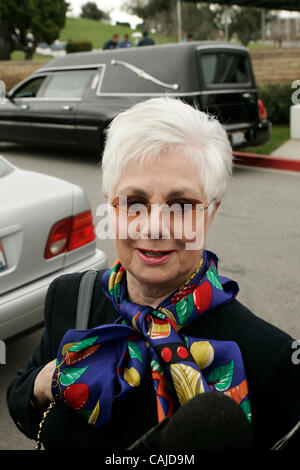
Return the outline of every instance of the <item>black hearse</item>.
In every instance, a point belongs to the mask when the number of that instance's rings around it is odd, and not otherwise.
[[[75,147],[87,150],[98,151],[101,147],[107,125],[114,116],[137,102],[166,94],[177,97],[218,117],[228,132],[234,148],[258,144],[268,141],[270,137],[271,126],[267,119],[264,107],[258,96],[249,54],[246,48],[237,45],[204,41],[132,48],[69,54],[63,57],[52,60],[16,86],[8,94],[6,102],[0,105],[0,141],[6,141]]]

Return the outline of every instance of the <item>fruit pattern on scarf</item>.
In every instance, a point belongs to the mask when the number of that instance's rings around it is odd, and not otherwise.
[[[105,295],[112,301],[120,316],[114,324],[105,325],[87,330],[68,330],[61,342],[57,357],[56,369],[53,376],[52,391],[55,400],[61,400],[76,411],[89,423],[99,427],[110,421],[113,405],[125,400],[135,388],[139,387],[144,377],[146,369],[150,364],[153,384],[156,397],[158,422],[171,415],[181,406],[199,393],[210,392],[224,393],[240,405],[250,421],[251,411],[248,393],[248,388],[242,356],[238,346],[235,342],[191,337],[180,333],[181,329],[209,312],[219,305],[229,302],[237,295],[238,285],[232,280],[219,276],[217,270],[217,258],[212,252],[204,251],[203,256],[196,270],[178,290],[162,302],[156,309],[131,302],[128,297],[126,278],[126,271],[118,261],[103,275],[102,284]]]

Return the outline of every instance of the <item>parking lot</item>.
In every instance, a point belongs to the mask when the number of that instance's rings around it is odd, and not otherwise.
[[[242,167],[237,167],[234,172],[234,176],[209,233],[207,248],[216,253],[219,258],[219,272],[237,281],[241,287],[238,299],[259,316],[284,330],[296,339],[300,339],[299,300],[300,282],[299,276],[300,268],[300,212],[299,195],[300,173]],[[46,173],[69,181],[83,187],[87,194],[97,224],[96,207],[105,200],[101,190],[101,170],[100,159],[90,154],[41,149],[1,144],[0,153],[12,163],[24,169]],[[6,364],[0,366],[0,449],[34,449],[34,443],[25,438],[16,428],[7,411],[5,394],[8,384],[18,370],[26,366],[32,351],[38,343],[42,332],[41,329],[15,341],[7,342]],[[97,240],[97,246],[105,251],[110,265],[115,261],[113,240]]]

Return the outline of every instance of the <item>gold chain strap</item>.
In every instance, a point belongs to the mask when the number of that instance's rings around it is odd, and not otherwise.
[[[51,402],[47,409],[43,414],[43,417],[40,423],[39,424],[39,430],[37,435],[36,444],[36,450],[40,450],[41,448],[41,434],[43,426],[44,423],[48,415],[55,404],[55,402]]]
[[[201,259],[197,266],[195,270],[187,279],[177,290],[178,292],[182,290],[192,279],[199,271],[201,269],[203,262],[203,258],[201,258]]]

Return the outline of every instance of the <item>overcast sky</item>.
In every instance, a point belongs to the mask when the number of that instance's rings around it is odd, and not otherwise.
[[[131,28],[136,29],[137,25],[143,22],[141,19],[136,16],[130,14],[122,11],[122,6],[126,2],[119,0],[90,0],[91,1],[97,4],[98,8],[111,13],[110,17],[113,22],[121,21],[119,22],[127,22],[130,24]],[[88,0],[66,0],[70,5],[70,10],[72,7],[72,10],[68,12],[68,16],[79,16],[81,12],[81,6],[87,2]]]
[[[112,9],[120,9],[121,6],[124,1],[118,0],[90,0],[97,4],[98,8],[99,8],[105,11],[108,11]],[[76,16],[80,14],[81,10],[81,6],[86,3],[87,3],[88,0],[67,0],[67,1],[70,5],[71,8],[72,6],[72,14],[76,15]]]
[[[97,4],[97,6],[101,9],[105,11],[117,10],[121,10],[122,6],[125,2],[121,0],[89,0]],[[67,1],[72,9],[71,15],[77,16],[80,14],[81,10],[81,6],[86,3],[87,3],[88,0],[67,0]],[[300,15],[299,13],[293,12],[289,12],[283,11],[285,12],[281,12],[281,16],[290,16],[299,17]],[[126,21],[125,17],[124,20]]]

